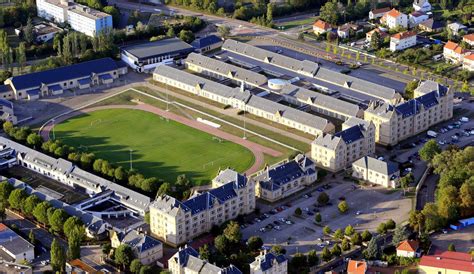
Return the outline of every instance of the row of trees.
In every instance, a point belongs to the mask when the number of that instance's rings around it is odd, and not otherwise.
[[[8,39],[8,35],[4,29],[0,29],[0,61],[3,66],[4,71],[10,71],[10,76],[13,71],[13,63],[17,63],[19,67],[19,71],[22,72],[26,64],[26,44],[23,42],[19,43],[18,48],[13,48],[9,46]]]
[[[347,0],[347,2],[345,6],[340,2],[336,0],[326,2],[321,8],[320,11],[320,19],[334,25],[342,23],[360,19],[365,18],[370,10],[374,5],[370,0],[359,0],[355,1],[351,0]]]
[[[53,270],[60,271],[64,271],[66,258],[71,259],[80,258],[80,247],[81,243],[85,237],[85,228],[81,220],[74,216],[69,216],[63,209],[55,208],[47,201],[41,201],[39,197],[33,194],[29,196],[24,189],[14,189],[12,185],[6,182],[0,182],[0,201],[2,216],[5,216],[5,209],[9,208],[21,214],[27,218],[34,219],[45,227],[52,233],[58,235],[62,235],[66,237],[68,241],[68,248],[66,253],[56,239],[53,242],[51,248],[51,263]],[[35,244],[34,232],[30,231],[29,239]]]
[[[447,150],[441,151],[435,140],[429,140],[419,152],[421,158],[427,162],[440,177],[434,203],[427,203],[421,211],[415,211],[411,212],[409,219],[410,226],[420,234],[425,233],[442,228],[456,221],[460,218],[472,216],[474,213],[474,147],[469,146],[462,150],[454,146],[450,146]]]
[[[91,170],[95,173],[117,182],[122,183],[128,183],[129,186],[136,188],[148,193],[157,193],[157,195],[170,194],[175,194],[182,198],[187,198],[192,182],[184,175],[179,175],[174,188],[168,183],[161,181],[154,177],[147,178],[134,170],[127,170],[120,166],[114,166],[106,160],[98,158],[92,153],[82,152],[78,151],[73,147],[64,144],[59,140],[49,140],[44,142],[41,136],[34,132],[28,127],[14,127],[11,122],[3,122],[3,129],[7,135],[19,142],[27,145],[35,149],[40,149],[47,154],[62,158],[66,158],[75,163],[82,168],[87,170]]]

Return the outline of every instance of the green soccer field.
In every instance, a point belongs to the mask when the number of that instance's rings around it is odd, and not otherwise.
[[[217,173],[219,169],[230,167],[240,172],[247,170],[254,162],[254,156],[251,151],[237,144],[216,138],[212,135],[173,121],[167,121],[163,118],[154,114],[138,110],[124,109],[109,109],[96,111],[71,118],[55,126],[55,136],[66,144],[76,147],[79,151],[92,152],[97,156],[116,164],[121,165],[128,169],[130,165],[130,149],[132,149],[132,167],[147,176],[153,176],[171,183],[175,182],[178,175],[185,173],[196,184],[208,183]]]

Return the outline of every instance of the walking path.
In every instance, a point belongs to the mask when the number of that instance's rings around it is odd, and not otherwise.
[[[218,137],[241,145],[252,151],[255,157],[255,162],[245,173],[249,175],[254,173],[260,170],[264,164],[264,154],[267,154],[273,157],[278,157],[282,155],[282,153],[273,149],[263,146],[212,127],[207,125],[161,109],[144,103],[140,103],[137,105],[111,105],[94,107],[83,109],[66,114],[56,118],[54,123],[59,123],[72,117],[85,113],[106,109],[132,109],[146,111],[183,124]],[[54,128],[54,124],[48,122],[42,129],[40,133],[44,140],[48,140],[50,131]]]

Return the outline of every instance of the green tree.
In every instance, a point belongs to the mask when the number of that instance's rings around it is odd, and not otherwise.
[[[330,199],[326,192],[321,192],[318,197],[317,200],[318,204],[322,205],[326,205],[329,201]]]
[[[331,250],[331,254],[335,257],[339,257],[342,253],[342,251],[339,245],[337,244],[335,244]]]
[[[85,236],[83,230],[80,229],[80,227],[74,227],[72,231],[69,232],[68,239],[68,250],[67,254],[69,259],[72,260],[80,258],[81,255],[80,252],[81,243]]]
[[[392,243],[394,246],[398,246],[399,243],[407,239],[408,235],[408,233],[405,226],[397,226],[393,234]]]
[[[29,19],[28,17],[27,23],[24,29],[23,30],[23,37],[26,42],[31,45],[34,42],[35,38],[34,32],[34,28],[31,17]]]
[[[26,192],[22,189],[14,189],[10,194],[8,200],[8,202],[11,208],[18,210],[21,210],[24,202],[27,197],[27,196]]]
[[[204,260],[209,261],[211,257],[211,253],[207,244],[202,245],[204,246],[199,247],[199,254],[200,258]]]
[[[419,234],[421,234],[421,231],[425,221],[424,216],[420,211],[414,210],[416,211],[411,211],[409,217],[409,224],[411,228],[415,231],[418,231]]]
[[[410,99],[414,98],[414,91],[418,86],[419,85],[419,81],[418,80],[415,80],[408,82],[406,86],[405,87],[405,98]]]
[[[361,235],[362,241],[367,242],[365,241],[370,241],[371,237],[372,239],[372,234],[367,230],[365,230]]]
[[[334,231],[333,238],[341,240],[345,237],[344,236],[342,229],[338,228],[340,229],[337,229]]]
[[[315,222],[319,224],[320,222],[321,224],[322,218],[322,217],[320,213],[318,211],[315,216]]]
[[[115,167],[114,174],[114,178],[119,181],[123,181],[125,179],[126,175],[125,169],[121,166],[120,166],[116,168]]]
[[[400,179],[400,184],[403,189],[407,189],[414,181],[414,177],[413,173],[409,172],[411,173],[409,173],[401,178]]]
[[[338,23],[340,15],[338,10],[337,3],[336,1],[328,1],[321,7],[320,12],[320,19],[328,23],[335,25]]]
[[[356,232],[352,235],[351,239],[351,243],[354,245],[361,245],[362,241],[361,235],[357,232]]]
[[[322,260],[326,262],[330,261],[332,259],[332,255],[328,247],[327,246],[323,248],[321,255]]]
[[[176,36],[173,26],[170,26],[167,31],[166,36],[169,37],[176,37]]]
[[[350,248],[350,243],[348,239],[346,238],[345,237],[342,241],[341,246],[342,250],[345,251],[349,250]]]
[[[118,26],[118,25],[120,21],[120,12],[116,7],[112,6],[105,6],[103,9],[104,12],[111,15],[112,16],[112,20],[113,24],[115,27]]]
[[[241,233],[239,224],[237,222],[233,221],[231,221],[226,227],[223,232],[224,235],[228,240],[231,244],[238,244],[240,241],[242,237],[242,233]]]
[[[24,214],[28,215],[32,215],[35,208],[41,201],[37,196],[33,194],[27,197],[24,202],[22,210]]]
[[[377,233],[381,234],[385,234],[387,231],[387,227],[385,223],[380,223],[377,228],[377,230],[376,228]]]
[[[267,22],[271,23],[273,20],[273,5],[272,3],[268,3],[267,5],[267,9],[266,16]]]
[[[442,151],[441,150],[435,139],[432,139],[427,142],[424,145],[419,151],[420,158],[424,161],[431,163],[431,162],[435,155],[440,153]]]
[[[130,265],[130,271],[133,273],[137,274],[139,273],[142,266],[142,264],[140,260],[138,259],[133,259]]]
[[[43,201],[35,207],[33,211],[33,215],[37,221],[41,223],[46,226],[47,224],[48,226],[48,219],[47,212],[48,210],[51,206],[49,202],[45,201]]]
[[[437,202],[438,206],[438,214],[449,222],[457,220],[459,217],[459,207],[458,192],[455,186],[451,185],[439,189],[438,194],[438,198]]]
[[[286,250],[280,245],[273,245],[271,249],[271,252],[278,255],[282,255],[286,254]]]
[[[462,184],[459,191],[460,202],[460,206],[467,214],[465,215],[470,215],[472,210],[474,210],[474,180],[470,180],[472,181],[467,181]]]
[[[53,270],[54,271],[59,272],[61,273],[65,271],[65,266],[66,258],[64,250],[59,243],[59,241],[55,238],[54,238],[51,245],[50,255],[51,259],[51,266]]]
[[[63,231],[64,235],[69,238],[69,236],[74,229],[83,227],[83,222],[79,218],[75,216],[72,216],[68,218],[67,219],[64,223],[63,227]]]
[[[325,226],[323,229],[323,233],[326,235],[329,235],[331,232],[331,228],[329,226]]]
[[[302,215],[302,211],[301,208],[297,207],[294,212],[295,215],[297,216],[301,216]]]
[[[16,51],[16,60],[19,66],[20,72],[22,72],[26,64],[26,48],[25,43],[21,42],[18,47]]]
[[[195,38],[194,34],[193,32],[189,30],[184,30],[184,29],[180,31],[179,36],[180,39],[187,43],[191,43]]]
[[[130,264],[133,259],[133,252],[130,246],[126,244],[122,244],[116,248],[114,254],[115,264],[120,265],[122,269],[125,269],[130,266]]]
[[[226,38],[230,36],[230,27],[226,25],[223,24],[219,26],[217,30],[220,36],[226,39]]]
[[[376,31],[371,35],[370,45],[373,50],[377,50],[381,48],[383,42],[380,34]]]
[[[103,245],[102,246],[102,254],[103,254],[107,257],[109,256],[112,249],[112,247],[110,243],[108,242]]]
[[[29,233],[28,238],[31,244],[34,245],[36,244],[36,239],[34,234],[33,229],[30,229]]]
[[[343,214],[347,212],[349,209],[347,202],[344,200],[345,201],[341,201],[338,205],[339,212]]]
[[[396,224],[394,220],[392,219],[388,219],[390,220],[387,220],[385,224],[386,224],[386,229],[389,230],[394,229],[396,226]]]
[[[49,224],[50,224],[51,228],[54,232],[59,233],[63,231],[63,228],[64,224],[68,217],[68,214],[63,210],[65,209],[55,209],[54,212],[48,220]]]
[[[443,226],[443,219],[439,216],[437,204],[433,203],[427,203],[421,212],[423,215],[425,220],[424,223],[424,228],[425,232],[428,232],[436,230]]]
[[[159,197],[163,195],[167,195],[171,193],[171,185],[168,183],[166,182],[162,184],[161,185],[158,190],[157,193],[156,197]]]
[[[26,140],[28,145],[34,147],[34,148],[38,147],[42,144],[43,140],[41,136],[39,134],[35,133],[30,133],[27,138]]]
[[[378,258],[380,254],[379,246],[378,246],[376,238],[372,238],[369,242],[365,251],[365,258],[368,260],[374,260]]]
[[[218,235],[214,240],[214,245],[218,251],[222,253],[226,253],[229,247],[229,243],[228,239],[224,236],[222,235]]]
[[[153,270],[151,266],[147,265],[143,265],[140,270],[139,274],[152,274],[153,272]]]
[[[253,236],[248,239],[247,244],[250,250],[253,251],[258,251],[263,245],[263,241],[260,237],[254,236]]]
[[[12,185],[5,181],[1,182],[0,183],[0,203],[5,205],[5,207],[8,203],[8,199],[11,193],[14,189],[14,188]]]
[[[346,227],[344,233],[344,234],[348,236],[352,236],[355,232],[354,228],[350,225],[349,225],[347,226]]]
[[[448,251],[452,251],[455,252],[456,250],[455,245],[452,243],[451,242],[448,246]]]
[[[310,250],[308,253],[307,258],[307,262],[309,267],[315,266],[319,264],[319,258],[316,250]]]

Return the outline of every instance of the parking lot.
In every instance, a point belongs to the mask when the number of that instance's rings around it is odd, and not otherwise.
[[[351,182],[332,179],[328,184],[330,189],[321,189],[312,192],[310,197],[300,197],[294,202],[282,207],[286,209],[279,212],[263,211],[268,217],[262,216],[259,220],[255,220],[242,230],[243,238],[247,239],[254,235],[261,237],[267,246],[276,245],[281,245],[287,250],[287,254],[293,254],[297,252],[307,252],[312,249],[321,251],[326,239],[322,232],[322,228],[327,225],[333,230],[340,228],[344,229],[347,225],[351,225],[358,231],[368,230],[374,232],[378,224],[391,218],[398,222],[406,220],[412,206],[411,199],[404,197],[402,191],[393,191],[378,187],[369,187],[363,188]],[[317,197],[323,190],[330,196],[330,204],[323,207],[317,207]],[[337,206],[341,199],[345,199],[350,208],[348,212],[344,214],[339,213]],[[315,213],[319,210],[322,216],[321,226],[314,223]],[[303,209],[302,217],[295,217],[294,212],[297,207]]]
[[[440,250],[447,250],[450,243],[454,244],[457,251],[462,252],[468,252],[474,248],[474,226],[470,226],[462,229],[458,231],[456,231],[449,229],[446,230],[447,233],[438,232],[431,237],[433,248]]]

